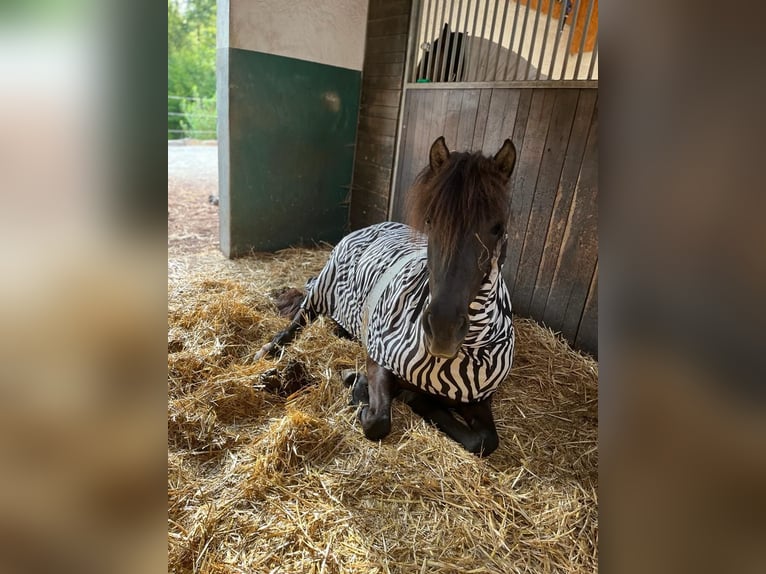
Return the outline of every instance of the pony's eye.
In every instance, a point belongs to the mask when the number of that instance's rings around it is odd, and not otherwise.
[[[431,223],[431,219],[430,217],[426,217],[425,220],[425,225],[430,225]]]
[[[494,235],[498,237],[503,233],[504,229],[504,228],[503,224],[499,223],[492,227],[491,232]]]

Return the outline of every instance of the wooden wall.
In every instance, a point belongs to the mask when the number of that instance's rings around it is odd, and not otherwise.
[[[386,220],[388,216],[388,207],[393,167],[398,115],[400,108],[411,4],[411,0],[370,0],[368,12],[367,37],[362,75],[362,89],[350,211],[350,226],[352,230]]]
[[[531,317],[564,334],[573,346],[597,354],[597,206],[598,180],[597,89],[535,88],[426,89],[411,88],[406,91],[392,219],[402,220],[405,195],[416,174],[425,166],[430,145],[439,135],[444,135],[450,149],[482,151],[487,154],[496,153],[505,137],[510,137],[518,150],[517,162],[510,185],[511,193],[508,254],[504,270],[516,314]]]

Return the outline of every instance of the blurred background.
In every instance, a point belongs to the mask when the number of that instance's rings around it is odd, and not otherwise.
[[[166,20],[161,3],[84,0],[10,1],[0,5],[0,158],[0,460],[0,571],[162,572],[166,557],[166,399],[163,342],[166,237],[162,234],[167,140],[207,130],[215,105],[210,59],[214,3],[169,1]],[[766,400],[763,337],[766,264],[764,260],[763,103],[761,8],[754,3],[735,6],[686,2],[611,2],[602,7],[599,81],[602,98],[600,245],[602,264],[600,342],[601,561],[607,572],[766,572]]]

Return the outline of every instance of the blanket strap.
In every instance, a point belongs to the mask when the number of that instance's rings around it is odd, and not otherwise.
[[[368,346],[368,332],[369,320],[383,293],[392,280],[397,275],[410,263],[423,257],[423,250],[418,250],[405,255],[401,257],[386,270],[377,280],[366,298],[362,316],[362,328],[361,330],[362,342],[367,349]]]

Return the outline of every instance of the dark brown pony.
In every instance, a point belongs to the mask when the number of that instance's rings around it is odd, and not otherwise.
[[[476,300],[480,289],[493,269],[493,254],[500,253],[495,259],[496,266],[505,258],[506,223],[509,215],[508,184],[516,159],[516,150],[509,139],[492,158],[477,153],[450,153],[441,136],[431,145],[428,165],[419,175],[410,192],[408,207],[410,226],[427,234],[427,248],[429,303],[420,316],[426,348],[431,356],[450,359],[457,356],[469,329],[469,306]],[[431,394],[368,358],[365,374],[353,373],[344,377],[344,383],[353,384],[352,401],[361,405],[359,416],[365,435],[372,440],[383,439],[391,430],[391,401],[396,397],[408,404],[416,412],[473,453],[487,456],[497,448],[498,438],[491,410],[491,396],[472,402],[460,402],[444,396]],[[288,328],[280,333],[256,355],[256,359],[273,352],[290,341],[313,316],[301,309]]]
[[[451,358],[457,351],[468,327],[467,318],[469,305],[476,296],[483,279],[488,272],[490,260],[498,241],[505,235],[505,226],[508,219],[509,202],[506,186],[515,162],[516,151],[509,139],[492,159],[477,153],[450,153],[442,136],[432,144],[429,155],[429,165],[418,176],[408,196],[408,224],[428,235],[429,286],[432,300],[423,317],[423,325],[431,354]]]

